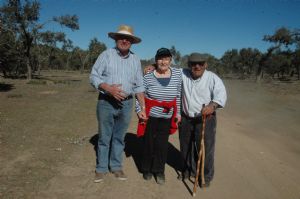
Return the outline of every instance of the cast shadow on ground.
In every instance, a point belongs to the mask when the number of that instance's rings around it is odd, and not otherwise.
[[[97,164],[97,156],[98,158],[97,153],[98,139],[99,138],[98,133],[96,134],[90,138],[89,142],[94,146],[95,155],[96,159],[95,158]]]
[[[142,159],[143,143],[142,137],[138,137],[133,133],[127,132],[126,136],[125,137],[125,149],[124,149],[126,157],[128,157],[132,156],[132,157],[139,172],[141,173],[141,163]],[[179,150],[176,148],[170,143],[168,143],[168,153],[167,164],[173,168],[177,174],[178,176],[178,171],[180,171],[182,167],[183,163]]]
[[[132,156],[133,159],[137,169],[142,174],[141,169],[142,154],[143,148],[143,139],[142,137],[138,137],[133,133],[127,132],[125,136],[125,146],[124,150],[126,157],[128,157]],[[182,157],[179,150],[176,148],[169,142],[168,145],[168,151],[167,164],[173,168],[177,174],[178,176],[183,164]],[[94,147],[95,155],[97,159],[97,152],[98,134],[95,134],[95,135],[91,137],[89,141]]]
[[[143,141],[142,137],[137,137],[137,135],[133,133],[127,132],[125,136],[125,146],[124,150],[126,157],[128,157],[132,156],[132,157],[137,168],[140,173],[143,171],[141,171],[142,153],[143,145]]]
[[[12,84],[0,83],[0,92],[7,92],[13,89],[14,89],[14,85]]]

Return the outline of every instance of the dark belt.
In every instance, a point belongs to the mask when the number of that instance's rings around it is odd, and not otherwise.
[[[98,100],[102,99],[108,101],[117,101],[113,96],[101,93],[99,93]],[[121,100],[122,101],[124,101],[129,100],[133,98],[133,95],[128,95],[127,97]]]
[[[201,116],[191,117],[187,116],[184,112],[182,112],[182,116],[190,120],[202,120],[202,116],[200,115]],[[215,116],[216,114],[216,112],[212,112],[214,113],[210,114]]]
[[[202,118],[202,116],[193,117],[189,117],[189,116],[182,112],[182,116],[189,120],[201,120]]]

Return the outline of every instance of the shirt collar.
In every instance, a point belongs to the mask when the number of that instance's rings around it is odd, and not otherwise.
[[[131,55],[129,54],[134,54],[130,49],[127,55],[123,56],[120,51],[116,46],[115,49],[118,55],[122,58],[126,59]]]
[[[205,70],[202,75],[202,76],[196,79],[193,79],[192,73],[190,69],[189,71],[189,74],[191,79],[195,82],[197,82],[201,80],[204,76],[206,72],[206,68]]]

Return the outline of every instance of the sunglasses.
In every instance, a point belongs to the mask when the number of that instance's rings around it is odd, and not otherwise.
[[[205,62],[190,62],[190,66],[193,67],[198,66],[203,67],[205,64]]]

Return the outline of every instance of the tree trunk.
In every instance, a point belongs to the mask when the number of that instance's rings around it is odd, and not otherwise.
[[[66,69],[67,71],[70,70],[70,61],[72,57],[72,53],[71,55],[68,55],[67,58],[67,63],[66,66],[67,64]]]
[[[81,74],[83,74],[84,70],[84,62],[81,67]]]
[[[300,67],[298,66],[296,67],[298,78],[299,81],[300,79]]]
[[[37,71],[39,77],[40,75],[41,69],[41,65],[39,61],[38,63],[38,68]]]
[[[31,80],[32,78],[32,69],[30,63],[30,58],[28,57],[26,57],[26,61],[27,71],[27,80]]]
[[[263,66],[259,65],[257,70],[256,79],[256,83],[260,83],[262,78],[262,67]]]
[[[86,63],[89,57],[89,54],[87,54],[83,61],[81,69],[81,74],[85,73],[84,72],[84,66]]]

